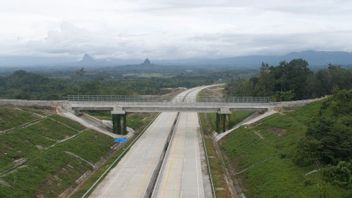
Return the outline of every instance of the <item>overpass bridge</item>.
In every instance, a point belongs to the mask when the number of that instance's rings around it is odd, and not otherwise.
[[[212,112],[216,113],[216,125],[217,131],[226,131],[226,122],[228,119],[231,112],[239,110],[249,110],[247,111],[267,109],[276,107],[279,104],[274,102],[268,97],[229,97],[225,98],[213,97],[198,97],[197,101],[191,100],[187,100],[187,97],[169,97],[146,95],[148,96],[133,96],[111,95],[70,95],[66,97],[70,109],[77,113],[81,111],[110,111],[112,115],[113,127],[113,131],[119,134],[123,134],[126,130],[126,115],[130,112],[199,112],[208,113]]]
[[[79,96],[71,95],[66,97],[72,109],[76,111],[95,110],[113,111],[122,113],[131,112],[229,112],[239,110],[250,110],[265,109],[273,107],[277,104],[268,97],[230,97],[226,98],[212,97],[198,97],[197,101],[189,100],[179,97],[170,98],[159,96],[101,96],[97,95],[93,96]]]
[[[320,100],[323,98],[283,102],[276,102],[267,97],[229,97],[225,98],[213,97],[198,97],[196,101],[186,99],[189,97],[169,97],[148,95],[140,96],[103,95],[69,95],[63,100],[29,100],[7,99],[0,99],[0,106],[6,105],[23,106],[57,107],[61,107],[66,110],[78,113],[81,111],[110,111],[112,115],[113,127],[113,131],[119,134],[124,134],[126,131],[126,125],[127,113],[132,112],[202,112],[207,113],[212,112],[216,113],[216,130],[219,132],[226,130],[226,122],[231,112],[241,110],[241,111],[250,110],[250,111],[277,108],[296,106],[301,106],[314,101]]]
[[[227,130],[227,126],[226,122],[233,111],[253,111],[297,106],[301,106],[321,99],[322,98],[304,100],[280,102],[275,102],[269,97],[229,97],[225,98],[215,97],[198,97],[197,101],[191,100],[187,100],[187,97],[169,97],[148,95],[142,96],[103,95],[70,95],[66,97],[66,104],[69,109],[75,112],[86,111],[111,111],[113,124],[113,131],[119,134],[124,134],[126,131],[126,125],[127,113],[132,112],[191,112],[216,113],[216,132],[223,132]]]

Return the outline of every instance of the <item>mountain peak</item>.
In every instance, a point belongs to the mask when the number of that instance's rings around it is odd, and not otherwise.
[[[151,63],[151,61],[147,58],[146,58],[143,63],[143,65],[150,65]]]
[[[82,58],[80,62],[86,63],[90,63],[95,62],[95,59],[91,56],[89,54],[85,53]]]

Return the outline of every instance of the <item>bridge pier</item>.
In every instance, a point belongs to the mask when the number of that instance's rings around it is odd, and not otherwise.
[[[231,113],[229,109],[224,108],[220,108],[220,109],[216,114],[216,131],[219,132],[224,132],[228,129],[228,125],[227,123],[229,120]]]
[[[113,127],[113,132],[119,134],[123,135],[127,134],[127,113],[124,111],[123,111],[121,107],[115,107],[113,111],[111,111]]]

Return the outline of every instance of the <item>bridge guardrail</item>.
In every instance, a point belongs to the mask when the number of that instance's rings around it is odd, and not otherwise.
[[[189,103],[193,104],[198,103],[218,103],[216,104],[223,103],[270,103],[274,101],[269,97],[227,97],[223,98],[217,97],[198,97],[197,102],[193,100],[186,100],[182,97],[170,97],[150,95],[129,96],[119,95],[69,95],[65,97],[68,101],[85,102],[108,102],[131,103],[144,102],[157,103]]]

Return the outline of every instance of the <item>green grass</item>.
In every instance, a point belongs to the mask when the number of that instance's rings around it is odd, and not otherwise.
[[[157,113],[130,113],[128,114],[127,115],[127,126],[132,128],[137,131],[140,131],[155,118],[156,114]]]
[[[17,110],[9,108],[7,116],[0,118],[9,120],[15,128],[7,133],[0,134],[0,197],[34,197],[38,196],[49,197],[56,197],[70,186],[75,185],[75,181],[85,172],[93,170],[92,166],[88,162],[95,163],[110,150],[113,140],[112,138],[95,132],[91,130],[87,130],[82,126],[77,123],[56,115],[52,115],[39,121],[27,127],[23,128],[17,126],[27,121],[20,122],[15,119],[25,117],[29,118],[32,116],[30,112],[21,112],[22,116],[19,116]],[[16,160],[24,160],[18,168],[15,164]],[[0,123],[0,127],[6,128],[10,125]]]
[[[109,167],[114,161],[117,157],[119,157],[127,146],[132,142],[134,138],[133,138],[129,140],[128,143],[124,145],[122,149],[120,149],[113,153],[113,155],[100,167],[83,183],[75,193],[73,193],[72,198],[81,198],[87,191],[96,181]],[[116,164],[115,165],[116,167]]]
[[[27,123],[36,119],[38,119],[38,117],[29,112],[20,110],[15,108],[1,107],[0,108],[0,131],[8,129]]]
[[[227,136],[220,143],[222,149],[228,160],[228,165],[234,168],[242,182],[247,197],[319,197],[322,188],[327,191],[327,197],[344,197],[344,191],[337,187],[324,182],[319,175],[319,173],[306,176],[304,175],[308,172],[317,168],[315,167],[307,167],[303,168],[296,165],[293,161],[297,144],[305,134],[308,124],[314,116],[318,113],[321,103],[317,102],[283,114],[275,114],[265,119],[261,122],[255,125],[238,129]]]

